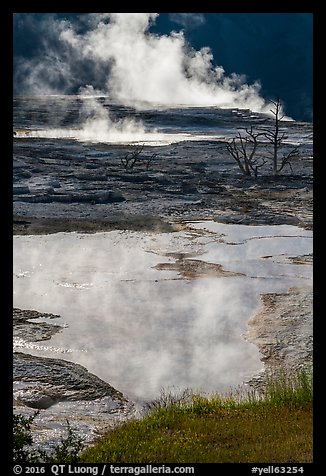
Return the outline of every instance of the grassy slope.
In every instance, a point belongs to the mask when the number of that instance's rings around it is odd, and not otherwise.
[[[81,458],[82,462],[143,463],[249,462],[274,462],[279,463],[294,462],[303,463],[312,461],[312,380],[304,378],[295,389],[284,386],[284,382],[270,387],[267,395],[262,401],[252,397],[240,402],[232,398],[224,399],[218,396],[208,398],[194,395],[187,403],[174,403],[161,406],[143,419],[129,422],[110,432],[90,448],[85,451]]]

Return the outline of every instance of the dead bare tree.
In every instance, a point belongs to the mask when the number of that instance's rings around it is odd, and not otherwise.
[[[228,151],[236,161],[240,169],[244,175],[249,176],[255,175],[254,176],[256,179],[258,175],[258,171],[267,161],[262,157],[256,157],[257,149],[259,145],[258,138],[265,133],[263,133],[254,131],[252,125],[249,130],[247,127],[245,130],[247,136],[243,136],[239,131],[238,138],[233,138],[231,142],[226,145]]]
[[[144,148],[144,144],[137,146],[129,146],[133,148],[133,150],[129,152],[123,157],[120,160],[125,170],[132,170],[136,164],[137,162],[145,164],[146,170],[148,171],[153,160],[159,154],[155,153],[154,153],[150,156],[141,156],[141,154]]]
[[[139,157],[144,148],[144,144],[143,144],[139,146],[132,146],[134,147],[132,151],[127,153],[125,156],[120,159],[122,164],[126,170],[132,170],[136,163],[139,159]]]
[[[300,154],[297,147],[292,148],[291,150],[280,157],[280,149],[285,146],[284,142],[288,137],[285,133],[280,131],[280,122],[284,117],[280,100],[275,101],[269,101],[275,106],[270,110],[274,117],[273,128],[254,130],[253,126],[245,129],[245,136],[239,132],[237,138],[233,138],[226,146],[227,150],[236,161],[242,173],[247,176],[253,176],[257,178],[259,169],[265,165],[269,160],[269,152],[265,150],[267,145],[272,143],[272,168],[274,176],[278,175],[287,164],[293,174],[291,159]],[[257,156],[259,147],[264,149],[264,155]]]
[[[299,154],[299,151],[297,147],[292,148],[290,152],[283,154],[283,156],[279,161],[279,153],[280,149],[284,146],[284,142],[288,137],[285,133],[280,131],[280,121],[284,118],[284,114],[282,112],[282,107],[281,103],[279,99],[276,101],[271,101],[275,108],[269,110],[274,116],[274,124],[273,129],[265,130],[263,133],[264,137],[272,144],[272,150],[273,172],[274,176],[279,174],[287,164],[293,172],[290,160]]]
[[[146,170],[148,171],[152,162],[154,158],[158,156],[158,153],[153,153],[152,155],[144,158],[144,161],[146,165]]]

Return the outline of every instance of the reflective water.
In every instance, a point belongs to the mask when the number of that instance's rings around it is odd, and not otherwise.
[[[267,292],[285,292],[290,286],[312,283],[312,264],[293,264],[289,258],[312,253],[312,232],[291,226],[258,226],[228,225],[209,222],[190,223],[184,232],[160,234],[122,231],[92,234],[64,233],[36,236],[14,236],[14,306],[59,314],[63,317],[55,322],[66,326],[48,342],[35,344],[16,342],[17,348],[36,355],[59,357],[79,363],[135,401],[147,401],[159,396],[161,389],[220,391],[236,386],[262,368],[259,351],[255,345],[246,341],[243,336],[249,318],[260,307],[259,294]],[[155,269],[156,264],[175,261],[172,252],[203,261],[222,264],[225,270],[237,271],[245,275],[184,279],[175,271]]]

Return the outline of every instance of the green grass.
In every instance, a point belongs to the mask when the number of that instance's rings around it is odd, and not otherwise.
[[[130,421],[109,432],[81,455],[81,462],[142,463],[248,462],[303,463],[312,461],[312,372],[303,371],[291,378],[281,375],[268,381],[265,394],[259,397],[254,393],[248,393],[244,396],[230,394],[227,398],[218,395],[206,396],[186,394],[177,399],[165,394],[161,400],[155,403],[149,414],[141,419]]]

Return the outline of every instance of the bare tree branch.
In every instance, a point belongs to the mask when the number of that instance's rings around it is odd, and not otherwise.
[[[296,146],[295,148],[291,150],[288,154],[284,155],[282,159],[281,160],[281,164],[278,170],[279,173],[287,164],[290,167],[292,174],[293,172],[292,166],[290,160],[294,157],[298,156],[299,152],[298,148]]]
[[[131,146],[135,148],[132,152],[128,152],[124,157],[120,159],[122,164],[126,170],[131,170],[139,159],[139,157],[144,148],[144,144],[143,144],[139,146]]]
[[[259,171],[268,161],[266,157],[257,157],[258,149],[260,149],[272,146],[272,152],[265,151],[267,158],[270,153],[272,158],[273,174],[276,175],[288,164],[293,174],[292,166],[290,162],[293,157],[299,154],[297,147],[292,150],[281,158],[279,156],[279,150],[285,146],[284,142],[288,137],[285,132],[280,132],[280,121],[285,117],[282,113],[282,105],[278,98],[277,101],[271,101],[271,104],[275,107],[270,110],[274,117],[273,122],[273,128],[265,128],[255,131],[253,126],[245,128],[245,136],[239,131],[237,138],[233,138],[231,143],[228,143],[226,147],[228,151],[236,161],[242,173],[245,175],[257,177]]]

